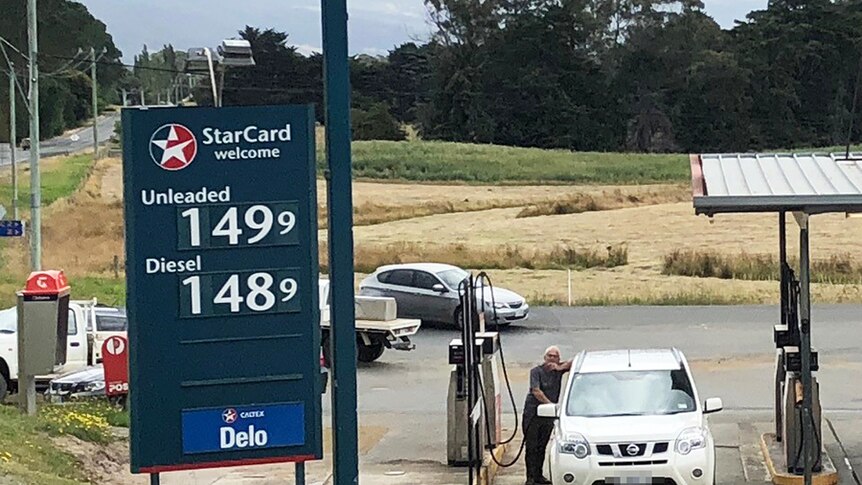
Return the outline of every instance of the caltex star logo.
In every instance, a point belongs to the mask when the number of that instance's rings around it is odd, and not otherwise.
[[[237,420],[238,414],[236,410],[232,408],[228,408],[222,413],[222,417],[223,421],[227,424],[232,424]]]
[[[192,163],[197,153],[197,142],[191,130],[180,124],[171,123],[161,127],[154,132],[150,141],[150,153],[154,162],[165,170],[176,171],[183,169]]]

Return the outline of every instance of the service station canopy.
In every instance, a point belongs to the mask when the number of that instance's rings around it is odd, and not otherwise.
[[[862,213],[862,153],[834,154],[712,154],[690,155],[694,206],[697,214],[713,215],[720,213],[766,212],[801,212],[809,215],[833,212]]]

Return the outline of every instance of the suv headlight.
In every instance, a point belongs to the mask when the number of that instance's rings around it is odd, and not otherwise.
[[[691,427],[683,430],[678,437],[676,443],[676,452],[685,456],[695,449],[705,448],[707,439],[707,432],[705,428],[699,427]]]
[[[91,382],[86,384],[85,387],[85,391],[88,392],[93,392],[103,390],[105,387],[105,382],[103,381],[94,381],[96,382]]]
[[[574,433],[564,435],[564,440],[560,441],[559,446],[559,452],[561,453],[574,455],[577,459],[583,459],[590,455],[590,446],[588,442],[581,434]]]

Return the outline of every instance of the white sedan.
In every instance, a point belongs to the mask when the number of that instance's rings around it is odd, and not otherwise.
[[[708,399],[701,405],[688,365],[682,353],[677,349],[582,352],[575,358],[568,383],[559,404],[545,404],[538,407],[538,416],[558,419],[552,444],[549,448],[551,479],[554,485],[638,484],[715,485],[715,454],[713,437],[709,429],[706,415],[722,409],[721,398]]]

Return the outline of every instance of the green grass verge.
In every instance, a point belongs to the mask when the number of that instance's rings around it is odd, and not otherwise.
[[[618,184],[681,182],[690,180],[689,156],[678,154],[591,153],[578,152],[430,141],[395,142],[377,141],[353,142],[353,168],[355,177],[365,178],[416,181],[458,181],[476,183],[555,182],[559,183]],[[323,150],[318,151],[318,163],[321,170],[325,167]]]
[[[63,452],[54,447],[48,439],[50,424],[42,414],[33,418],[25,417],[14,406],[0,406],[0,476],[9,475],[12,479],[12,483],[22,483],[38,485],[61,485],[85,483],[87,478],[76,459],[71,455]]]
[[[93,165],[92,155],[77,155],[64,157],[54,163],[48,168],[42,169],[41,174],[42,196],[42,206],[47,206],[59,199],[71,196],[83,182]],[[30,173],[28,168],[19,172],[19,209],[25,210],[30,208]],[[11,219],[11,211],[12,187],[11,180],[5,179],[0,184],[0,204],[5,205]]]
[[[57,436],[65,434],[77,437],[82,440],[102,444],[106,444],[114,440],[110,430],[110,426],[129,427],[129,417],[127,412],[114,407],[104,400],[85,400],[59,405],[46,404],[40,408],[38,417],[41,422],[40,429],[52,436]]]

